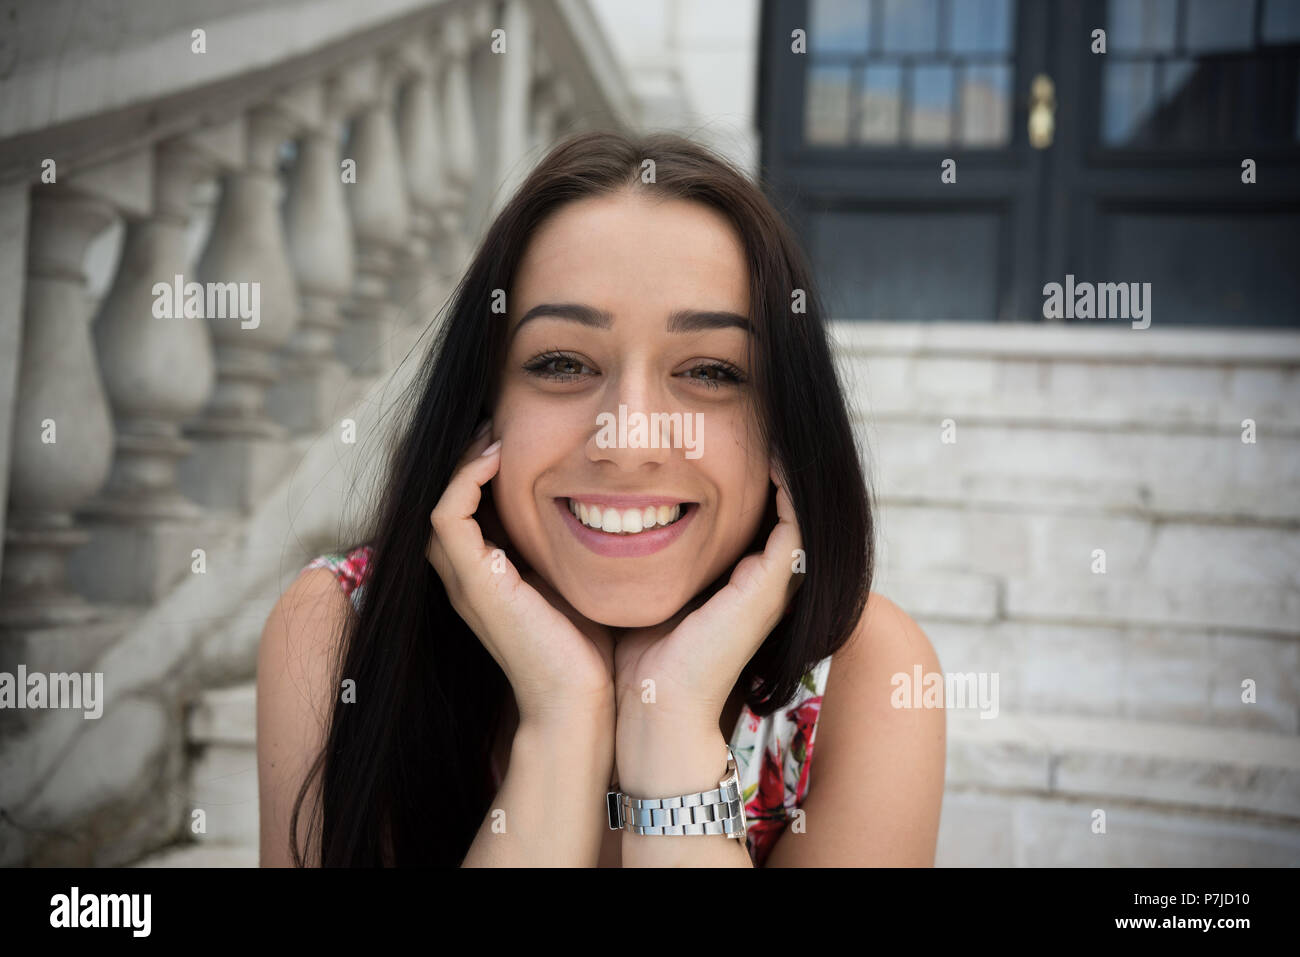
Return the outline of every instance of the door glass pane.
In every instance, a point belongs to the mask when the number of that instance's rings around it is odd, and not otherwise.
[[[1217,50],[1245,50],[1252,46],[1254,2],[1238,0],[1183,0],[1186,4],[1186,49],[1193,52]]]
[[[885,0],[883,8],[883,50],[888,53],[905,53],[932,52],[937,49],[938,35],[938,0]]]
[[[1262,38],[1267,43],[1283,43],[1300,41],[1300,0],[1265,0],[1262,28]]]
[[[814,54],[837,53],[863,53],[867,50],[869,39],[869,4],[860,0],[811,0],[810,6],[809,43],[810,52]]]
[[[926,65],[913,68],[911,77],[912,83],[909,124],[909,141],[917,146],[935,146],[948,144],[952,135],[953,93],[954,80],[952,68],[945,65]]]
[[[1176,44],[1177,6],[1178,0],[1108,0],[1106,17],[1107,49],[1111,52],[1142,51],[1153,52],[1174,50]]]
[[[947,49],[958,52],[976,52],[1008,55],[1012,47],[1012,0],[959,0],[951,4]]]
[[[1101,58],[1101,110],[1099,140],[1108,147],[1168,150],[1190,150],[1296,142],[1300,88],[1300,0],[1108,0],[1107,9],[1108,54]],[[1254,40],[1258,22],[1260,39]]]
[[[1189,89],[1196,72],[1196,61],[1192,59],[1172,59],[1160,63],[1159,97],[1165,121],[1164,135],[1167,141],[1190,145],[1204,140],[1203,115],[1191,107],[1195,98]]]
[[[1010,139],[1011,91],[1011,68],[1005,65],[971,66],[965,68],[961,86],[960,142],[965,146],[982,147],[1004,146]]]
[[[858,142],[869,145],[897,145],[900,139],[902,70],[897,65],[874,65],[866,68],[863,85],[860,91]]]
[[[1004,148],[1011,142],[1017,0],[810,0],[810,49],[805,61],[804,141],[814,146],[931,149],[954,144],[983,149]]]
[[[1150,116],[1155,98],[1155,64],[1149,61],[1109,63],[1103,74],[1103,141],[1108,144],[1121,144],[1140,138],[1138,134],[1142,124]]]
[[[809,144],[824,145],[843,145],[847,140],[849,98],[851,79],[849,67],[835,66],[811,66],[807,76],[807,101],[805,111],[805,139]]]

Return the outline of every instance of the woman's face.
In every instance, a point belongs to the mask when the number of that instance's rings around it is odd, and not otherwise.
[[[498,516],[513,546],[583,617],[612,627],[645,627],[666,621],[738,559],[758,530],[770,489],[768,457],[758,437],[747,357],[749,312],[748,275],[741,241],[723,215],[698,202],[654,199],[626,191],[572,202],[559,209],[535,231],[508,295],[508,347],[492,430],[502,441],[500,468],[491,485]]]

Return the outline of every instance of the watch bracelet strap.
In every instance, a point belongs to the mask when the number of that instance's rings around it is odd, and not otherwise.
[[[663,798],[635,798],[612,789],[607,794],[607,812],[610,830],[625,829],[639,835],[725,835],[738,838],[745,837],[745,816],[733,754],[728,746],[728,775],[719,786],[708,791]]]

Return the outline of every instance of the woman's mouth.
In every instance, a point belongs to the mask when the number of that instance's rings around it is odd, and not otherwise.
[[[637,498],[629,502],[594,501],[590,499],[561,497],[555,500],[568,526],[580,542],[596,553],[612,557],[635,557],[651,554],[665,548],[680,536],[698,509],[698,503],[675,501],[658,501]]]
[[[568,499],[569,510],[587,527],[613,534],[639,534],[656,527],[666,527],[678,521],[690,503],[648,505],[644,507],[620,508],[608,505],[603,508],[597,503],[590,504],[573,499]]]

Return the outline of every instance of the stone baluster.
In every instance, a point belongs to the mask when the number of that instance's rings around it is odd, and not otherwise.
[[[555,102],[556,134],[560,136],[566,136],[581,129],[581,116],[577,107],[577,98],[569,79],[559,75],[555,80],[553,93]]]
[[[342,119],[351,106],[346,80],[334,77],[323,85],[322,122],[307,129],[300,141],[298,157],[285,205],[285,225],[290,257],[301,300],[301,322],[281,357],[282,378],[268,393],[268,407],[277,421],[298,432],[322,429],[336,418],[351,375],[336,354],[336,338],[343,324],[343,307],[349,298],[355,277],[353,235],[346,202],[341,166],[340,145]]]
[[[100,611],[70,589],[67,579],[68,553],[87,542],[89,536],[74,523],[74,511],[95,494],[109,476],[114,437],[108,402],[92,344],[84,258],[89,243],[115,220],[115,206],[140,213],[148,210],[149,157],[140,153],[57,183],[32,187],[22,338],[14,410],[5,560],[0,588],[0,609],[7,645],[36,629],[90,622],[102,617]]]
[[[575,108],[576,100],[570,81],[553,69],[550,58],[544,49],[539,48],[536,53],[531,113],[532,119],[530,144],[533,151],[541,158],[559,138],[569,132],[567,125]]]
[[[12,440],[13,413],[18,384],[20,346],[22,341],[23,299],[21,295],[0,296],[0,513],[7,509]],[[31,198],[30,184],[26,182],[11,182],[0,187],[0,222],[6,223],[6,229],[0,232],[0,289],[23,290],[25,283],[27,259],[28,227]],[[0,531],[0,581],[3,573],[3,533]],[[4,518],[0,515],[0,529],[4,524]]]
[[[428,37],[416,37],[403,46],[400,59],[407,76],[398,104],[398,133],[406,190],[410,205],[410,230],[396,285],[397,302],[407,322],[423,326],[431,320],[442,298],[442,282],[434,266],[433,255],[436,233],[435,219],[443,186],[443,176],[437,125],[438,114],[434,89],[434,73],[437,61]]]
[[[471,121],[475,143],[475,165],[470,182],[466,212],[466,225],[470,237],[482,236],[488,225],[490,208],[494,201],[498,183],[496,177],[499,161],[498,138],[501,125],[498,116],[502,104],[501,83],[503,72],[501,64],[503,54],[494,44],[493,31],[501,26],[500,12],[505,8],[482,2],[466,8],[464,19],[467,76],[473,104]]]
[[[490,172],[492,191],[488,213],[492,218],[510,198],[529,171],[529,164],[525,161],[528,147],[530,105],[533,70],[534,25],[531,11],[525,0],[506,0],[501,11],[501,28],[505,33],[506,51],[495,58],[500,73],[497,86],[496,130],[493,137],[495,166]]]
[[[434,143],[437,188],[429,214],[429,233],[434,276],[435,301],[432,306],[434,318],[451,290],[459,283],[471,252],[470,238],[465,232],[462,210],[463,196],[456,196],[447,172],[449,145],[445,138],[447,129],[445,91],[446,59],[443,55],[444,43],[443,34],[441,28],[430,35],[430,52],[434,67],[430,83],[430,110]]]
[[[300,306],[281,219],[277,162],[282,144],[303,124],[320,123],[320,94],[309,86],[282,95],[248,112],[245,165],[224,175],[218,211],[198,266],[198,278],[210,289],[238,290],[246,315],[206,316],[215,351],[217,378],[210,403],[186,433],[195,441],[193,453],[180,465],[181,488],[199,503],[220,508],[250,508],[287,468],[291,450],[283,441],[286,429],[271,420],[266,409],[266,390],[278,376],[277,352],[290,338],[298,322]]]
[[[70,559],[69,573],[81,592],[99,600],[155,601],[190,568],[200,507],[180,493],[176,465],[192,448],[181,436],[181,425],[204,408],[216,379],[210,334],[202,315],[186,315],[184,288],[197,277],[189,273],[186,243],[196,184],[223,164],[238,163],[243,147],[243,124],[237,120],[161,143],[154,151],[153,208],[150,216],[128,217],[120,262],[94,325],[94,338],[116,429],[115,457],[107,484],[79,513],[92,539]]]
[[[442,239],[440,260],[444,265],[446,278],[454,283],[467,265],[473,248],[469,236],[469,206],[478,162],[477,137],[473,116],[474,106],[471,95],[468,28],[463,15],[453,15],[444,23],[440,38],[442,58],[445,62],[440,98],[444,155],[444,188],[439,206],[438,219]]]
[[[528,145],[530,152],[540,159],[555,140],[559,120],[556,90],[557,78],[550,56],[540,46],[534,53],[533,63],[534,75],[531,95],[532,103]]]
[[[389,340],[395,328],[393,282],[409,228],[408,205],[394,119],[396,73],[391,57],[386,53],[373,61],[373,95],[365,107],[355,116],[348,150],[356,165],[356,182],[346,187],[356,244],[357,269],[352,298],[346,310],[347,318],[339,336],[339,355],[356,372],[364,375],[379,374],[390,368]]]

